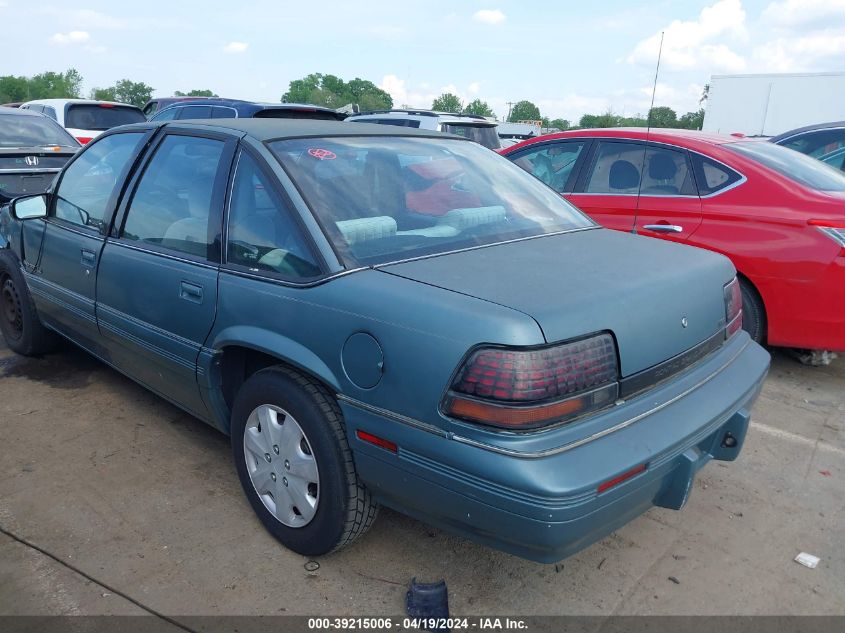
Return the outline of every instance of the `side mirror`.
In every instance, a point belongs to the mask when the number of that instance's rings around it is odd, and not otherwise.
[[[47,213],[47,197],[45,193],[39,195],[15,198],[11,203],[11,212],[13,217],[19,220],[23,220],[46,217]]]

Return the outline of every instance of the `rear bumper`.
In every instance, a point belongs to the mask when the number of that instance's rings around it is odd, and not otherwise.
[[[459,435],[440,435],[410,426],[346,402],[342,404],[359,474],[380,502],[420,519],[498,549],[539,562],[551,562],[565,558],[620,527],[655,505],[679,509],[687,502],[696,472],[711,459],[734,460],[742,448],[753,402],[758,395],[770,363],[768,354],[742,333],[688,373],[601,416],[612,431],[585,443],[539,450],[529,442],[512,443],[507,453],[501,448],[465,443]],[[358,428],[395,441],[399,448],[396,455],[355,439]],[[600,493],[599,485],[644,464],[645,470]],[[637,421],[624,427],[614,426],[621,414]]]

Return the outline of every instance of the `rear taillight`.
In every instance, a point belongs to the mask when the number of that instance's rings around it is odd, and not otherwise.
[[[742,297],[740,285],[736,277],[733,280],[724,286],[724,295],[726,315],[726,322],[725,335],[726,339],[730,337],[742,328]]]
[[[588,338],[549,347],[529,349],[481,348],[472,352],[455,377],[444,401],[443,410],[447,415],[469,421],[517,430],[535,428],[569,420],[612,403],[617,399],[619,374],[615,342],[611,335],[605,333]]]
[[[814,227],[831,239],[841,247],[840,256],[845,256],[845,222],[835,222],[823,220],[811,220],[807,223]]]
[[[94,137],[85,137],[79,136],[81,137],[76,137],[80,144],[84,145],[90,142],[93,138]]]

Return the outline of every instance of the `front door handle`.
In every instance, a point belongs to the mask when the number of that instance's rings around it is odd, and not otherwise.
[[[203,300],[203,287],[189,282],[183,281],[180,284],[180,298],[195,303],[201,304]]]
[[[96,253],[90,250],[82,249],[81,252],[81,261],[82,265],[88,268],[94,268],[96,264]]]
[[[651,224],[649,225],[644,225],[643,229],[655,232],[664,233],[683,233],[683,227],[679,225],[663,224]]]

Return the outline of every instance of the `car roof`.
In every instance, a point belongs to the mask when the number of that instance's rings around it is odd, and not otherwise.
[[[213,129],[238,132],[260,141],[281,140],[291,138],[316,137],[339,137],[384,136],[423,137],[441,140],[445,137],[470,142],[462,136],[433,131],[375,124],[357,123],[353,125],[343,121],[330,121],[314,119],[239,118],[230,119],[211,119],[156,121],[150,121],[122,126],[113,130],[121,129],[167,127],[192,128],[209,130]]]
[[[37,99],[25,102],[20,105],[27,105],[31,104],[60,106],[66,104],[90,104],[94,105],[101,104],[106,104],[116,106],[121,106],[125,107],[136,108],[134,105],[120,102],[85,99]]]
[[[184,100],[170,104],[166,107],[179,107],[193,105],[212,106],[216,105],[233,107],[244,106],[254,107],[258,109],[303,109],[335,113],[337,111],[327,107],[312,104],[255,102],[243,100],[222,98],[208,97],[210,98],[195,98]]]
[[[784,132],[769,139],[770,142],[777,143],[802,133],[830,129],[845,128],[845,121],[840,121],[836,122],[832,122],[815,124],[797,128]]]
[[[674,144],[692,149],[737,142],[742,139],[733,136],[693,130],[667,128],[619,127],[621,128],[589,128],[573,130],[539,136],[505,149],[507,154],[533,144],[551,140],[573,138],[595,137],[614,138],[633,140],[646,140]]]
[[[379,118],[388,116],[414,118],[435,117],[441,120],[472,123],[478,125],[482,125],[497,126],[497,122],[491,121],[480,115],[457,113],[453,113],[431,110],[397,109],[390,109],[388,110],[381,110],[363,111],[348,117],[349,119],[366,117],[369,118]]]
[[[50,118],[45,116],[41,113],[24,109],[24,110],[14,107],[0,106],[0,115],[11,115],[37,117]]]

